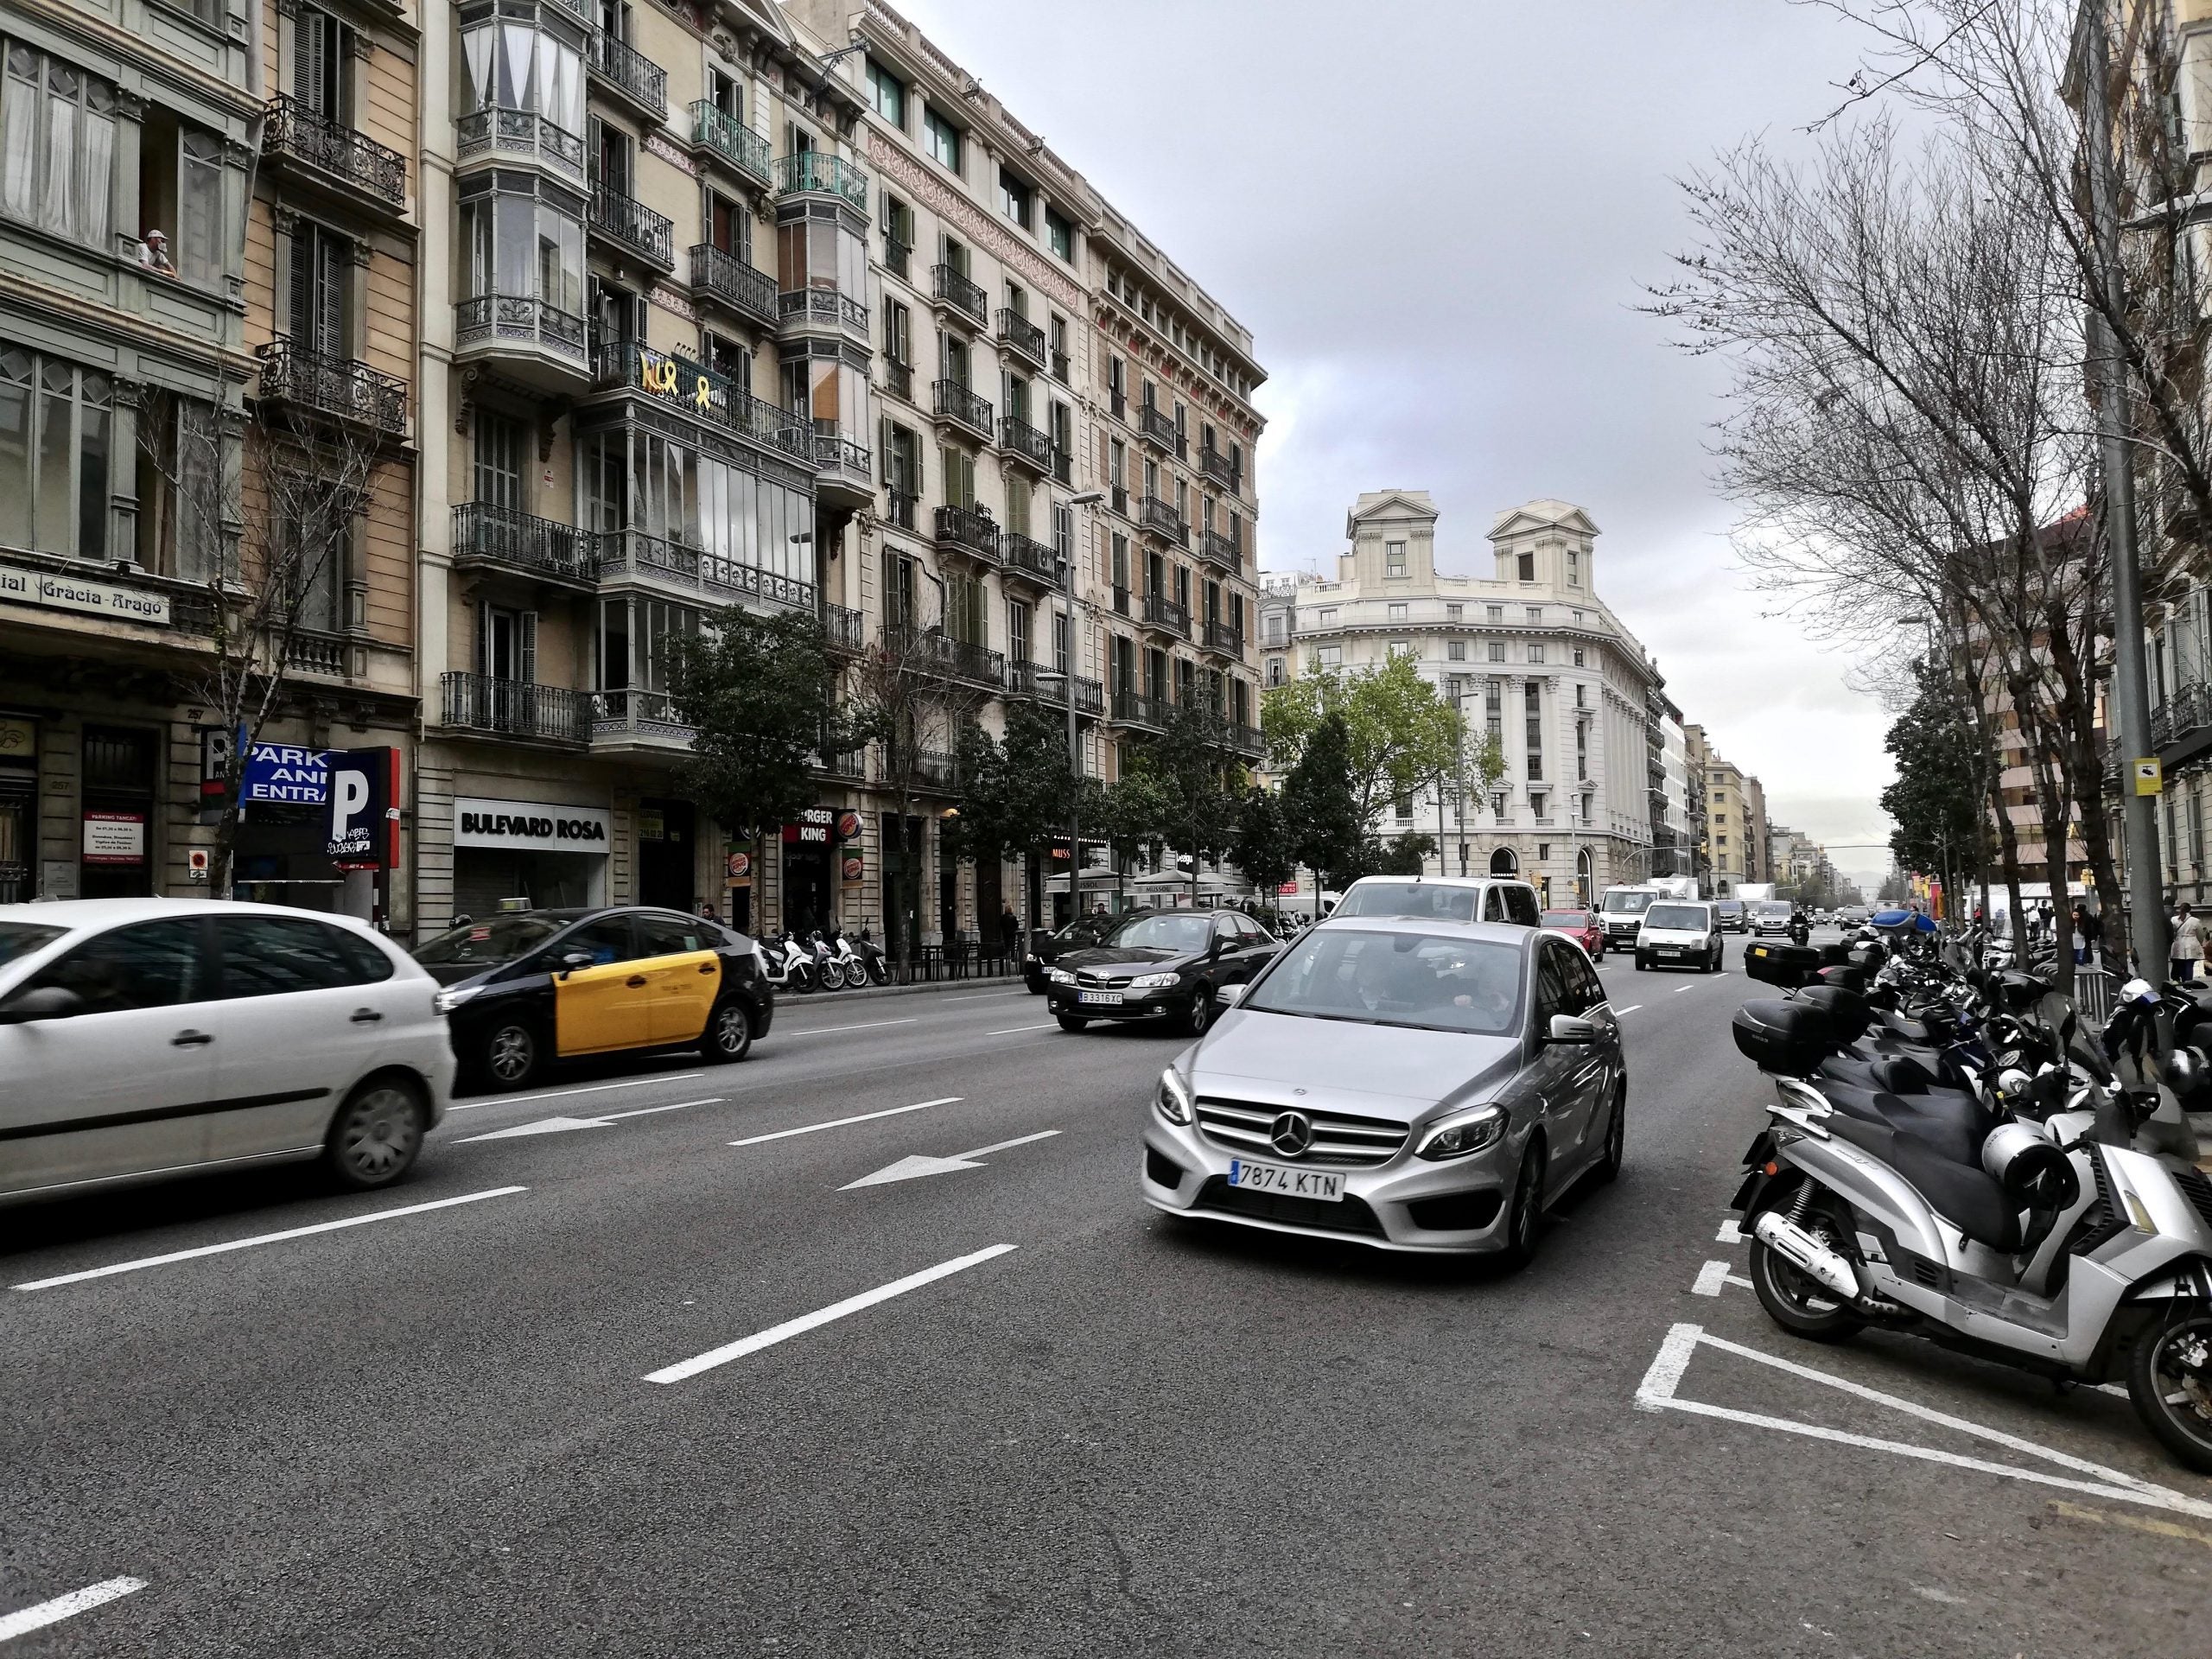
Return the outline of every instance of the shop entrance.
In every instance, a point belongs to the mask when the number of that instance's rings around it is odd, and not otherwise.
[[[31,899],[32,851],[35,836],[35,772],[0,763],[0,906],[26,902]]]
[[[823,842],[787,839],[784,845],[782,900],[784,926],[802,939],[816,930],[826,930],[834,920],[830,911],[832,850]],[[786,826],[785,836],[792,836],[801,826]]]
[[[638,903],[690,912],[696,908],[696,810],[689,800],[646,798],[639,801]]]
[[[79,893],[84,898],[145,897],[153,894],[152,847],[158,734],[151,730],[86,726],[83,733],[83,788]]]

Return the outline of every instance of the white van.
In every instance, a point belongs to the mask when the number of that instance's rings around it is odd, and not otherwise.
[[[1534,887],[1523,880],[1491,877],[1407,876],[1379,875],[1359,878],[1346,889],[1342,900],[1330,914],[1332,919],[1359,916],[1503,922],[1535,928],[1541,925],[1541,910]]]

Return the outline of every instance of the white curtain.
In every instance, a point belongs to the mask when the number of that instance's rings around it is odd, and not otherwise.
[[[76,112],[81,144],[76,236],[84,245],[105,251],[111,241],[112,181],[115,125],[111,118],[96,111]],[[217,256],[207,280],[220,274],[220,259]],[[219,188],[218,185],[217,213],[219,219]]]
[[[483,27],[464,33],[463,48],[473,111],[483,109],[497,102],[492,73],[495,29],[492,27]]]
[[[72,188],[72,162],[78,148],[79,109],[73,98],[67,98],[51,89],[46,103],[48,123],[47,160],[43,175],[41,201],[36,221],[53,232],[75,240],[79,235]]]
[[[529,110],[537,106],[530,93],[535,35],[528,27],[505,25],[502,29],[505,54],[499,100],[505,106]]]
[[[43,96],[38,79],[40,59],[21,48],[10,50],[9,72],[0,99],[0,203],[12,217],[34,221],[38,216],[37,165],[38,137],[43,117]]]

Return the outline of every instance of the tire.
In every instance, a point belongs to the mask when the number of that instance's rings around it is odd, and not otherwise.
[[[1510,1272],[1519,1272],[1532,1262],[1541,1231],[1542,1143],[1533,1139],[1524,1154],[1509,1206],[1507,1242],[1499,1254],[1502,1265]]]
[[[1849,1312],[1833,1295],[1751,1235],[1755,1217],[1745,1217],[1742,1232],[1750,1242],[1749,1274],[1756,1295],[1770,1319],[1791,1334],[1813,1341],[1833,1343],[1847,1339],[1864,1327],[1865,1321]],[[1816,1211],[1807,1217],[1808,1231],[1832,1239],[1839,1230],[1830,1219]]]
[[[846,977],[843,966],[834,959],[823,964],[821,971],[823,990],[830,992],[840,991],[845,988]]]
[[[1650,965],[1643,956],[1639,954],[1635,958],[1634,963],[1635,969],[1638,972],[1647,971]]]
[[[1080,1033],[1086,1029],[1090,1022],[1087,1019],[1074,1015],[1063,1014],[1056,1015],[1057,1023],[1064,1032]]]
[[[748,1057],[753,1040],[752,1020],[743,1004],[733,997],[720,1001],[711,1010],[701,1046],[702,1057],[710,1064],[736,1063]]]
[[[2130,1399],[2146,1427],[2176,1460],[2197,1472],[2212,1474],[2212,1309],[2200,1305],[2145,1326],[2135,1341],[2129,1354],[2126,1381]]]
[[[523,1088],[537,1076],[543,1064],[544,1045],[539,1027],[524,1017],[512,1015],[494,1020],[480,1034],[475,1047],[474,1069],[489,1090],[502,1090]]]
[[[816,988],[815,980],[811,970],[793,969],[790,975],[789,988],[799,995],[811,995]]]
[[[1211,988],[1201,985],[1194,991],[1189,1013],[1183,1017],[1182,1025],[1185,1033],[1192,1038],[1203,1036],[1211,1024],[1213,1014],[1213,992]]]
[[[421,1150],[428,1115],[421,1087],[410,1077],[389,1075],[371,1078],[355,1089],[334,1115],[324,1144],[323,1164],[334,1183],[347,1191],[372,1191],[391,1185],[406,1174]]]
[[[1625,1081],[1618,1085],[1613,1097],[1601,1159],[1597,1167],[1599,1180],[1609,1185],[1618,1180],[1624,1161]]]

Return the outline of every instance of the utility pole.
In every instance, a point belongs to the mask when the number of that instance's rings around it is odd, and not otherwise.
[[[2118,711],[2130,925],[2136,972],[2162,981],[2168,960],[2159,851],[2152,796],[2136,791],[2136,765],[2153,757],[2145,669],[2132,463],[2126,435],[2126,372],[2106,315],[2121,314],[2126,300],[2119,247],[2120,217],[2108,103],[2109,55],[2103,0],[2093,0],[2082,11],[2086,23],[2083,110],[2093,233],[2098,256],[2104,310],[2092,305],[2088,320],[2090,360],[2096,372],[2107,543],[2111,555],[2115,704]],[[2054,899],[2063,903],[2066,862],[2063,843],[2057,850]]]

